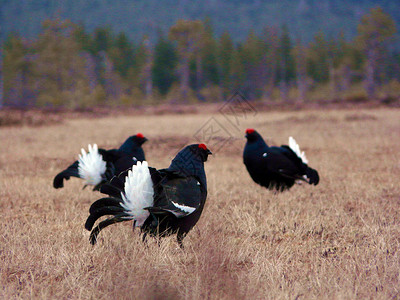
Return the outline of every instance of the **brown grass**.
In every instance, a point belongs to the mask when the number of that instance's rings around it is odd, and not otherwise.
[[[309,110],[294,112],[263,112],[241,121],[237,131],[219,114],[201,114],[105,117],[100,119],[74,119],[39,127],[4,127],[0,129],[0,206],[2,214],[0,249],[0,298],[89,299],[329,299],[337,298],[354,299],[366,298],[395,299],[400,298],[400,121],[400,111],[396,109],[360,110]],[[98,244],[93,248],[88,241],[89,233],[83,227],[90,204],[101,196],[87,189],[82,190],[82,181],[72,178],[61,191],[52,189],[52,178],[75,159],[80,148],[95,142],[106,148],[116,147],[129,135],[142,131],[150,140],[144,147],[149,163],[156,168],[166,167],[180,146],[197,141],[193,137],[212,115],[234,139],[224,145],[224,134],[205,141],[215,154],[206,164],[209,192],[206,207],[198,224],[184,241],[185,250],[179,249],[173,237],[164,239],[159,247],[151,238],[147,246],[142,243],[138,232],[132,233],[131,223],[111,225],[100,235]],[[248,175],[241,158],[244,143],[243,132],[248,126],[258,129],[271,144],[287,143],[287,137],[292,134],[306,152],[312,166],[319,171],[322,180],[318,186],[295,186],[289,192],[275,194],[254,184]]]

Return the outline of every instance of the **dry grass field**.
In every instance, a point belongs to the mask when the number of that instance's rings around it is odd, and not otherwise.
[[[0,259],[0,298],[71,299],[366,299],[400,299],[400,109],[378,108],[374,109],[345,109],[260,112],[237,119],[236,128],[219,113],[176,114],[87,118],[77,118],[35,127],[15,126],[0,128],[0,202],[1,214]],[[89,233],[83,227],[91,203],[102,196],[98,193],[82,187],[82,181],[72,177],[61,190],[52,189],[52,178],[76,159],[81,147],[87,148],[87,143],[95,143],[104,148],[117,147],[127,136],[141,132],[150,139],[144,147],[149,164],[157,168],[167,167],[177,151],[186,144],[197,142],[199,135],[214,153],[206,164],[209,196],[201,220],[184,240],[185,250],[180,250],[174,237],[163,239],[160,246],[152,238],[145,246],[138,231],[132,232],[131,221],[113,225],[101,232],[97,245],[93,247],[88,243]],[[242,161],[244,130],[248,127],[256,128],[271,146],[285,144],[292,134],[306,153],[312,167],[318,170],[321,178],[319,186],[297,185],[287,192],[276,194],[255,184],[249,176]]]

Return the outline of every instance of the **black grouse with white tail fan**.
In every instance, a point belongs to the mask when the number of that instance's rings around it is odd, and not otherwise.
[[[114,176],[128,169],[137,163],[137,161],[145,161],[145,155],[142,146],[147,140],[140,132],[137,135],[131,136],[117,149],[106,150],[99,148],[96,144],[92,145],[88,145],[88,152],[82,149],[78,159],[66,169],[56,175],[53,181],[53,187],[57,189],[64,186],[64,180],[69,180],[71,176],[83,179],[85,180],[85,186],[90,185],[94,186],[93,190],[98,190],[102,184],[110,180]]]
[[[269,147],[265,142],[261,135],[254,129],[247,129],[246,134],[247,142],[244,149],[243,158],[244,163],[252,179],[258,184],[272,190],[283,191],[291,188],[295,182],[299,182],[303,181],[316,186],[319,182],[319,177],[318,172],[307,165],[308,161],[304,152],[301,152],[299,146],[291,136],[289,139],[289,146],[283,145],[280,147]]]
[[[177,233],[178,244],[183,247],[182,240],[198,221],[203,210],[207,195],[207,185],[204,164],[211,152],[204,144],[193,144],[186,147],[177,154],[167,169],[157,170],[148,166],[147,162],[139,163],[128,170],[115,177],[108,183],[102,186],[100,191],[110,196],[98,200],[91,205],[85,226],[86,230],[92,230],[90,236],[90,243],[95,244],[99,233],[102,229],[114,223],[132,220],[134,228],[139,226],[144,234],[143,241],[148,233],[156,238]],[[99,223],[92,231],[95,222],[101,217],[107,215],[112,216]]]

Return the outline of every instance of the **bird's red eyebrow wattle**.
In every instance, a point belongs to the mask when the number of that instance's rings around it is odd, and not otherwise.
[[[251,128],[247,129],[246,128],[246,133],[249,134],[253,133],[255,130]]]
[[[199,144],[198,147],[204,150],[207,150],[207,146],[204,144]]]
[[[142,133],[138,133],[136,136],[139,138],[144,138],[144,135]]]

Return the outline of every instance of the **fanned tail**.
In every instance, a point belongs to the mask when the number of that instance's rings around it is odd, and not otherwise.
[[[71,176],[75,177],[80,178],[79,172],[78,171],[78,167],[79,163],[80,162],[76,161],[66,169],[56,175],[53,181],[53,187],[57,189],[59,188],[63,188],[64,187],[64,183],[63,180],[69,180]]]
[[[127,220],[124,215],[118,216],[120,215],[116,215],[116,216],[109,218],[101,222],[91,231],[90,235],[89,240],[92,245],[95,245],[97,241],[97,237],[101,230],[108,226],[116,223],[125,221]]]
[[[112,181],[101,187],[101,191],[111,195],[111,197],[102,198],[94,202],[89,209],[90,214],[86,221],[85,227],[88,231],[92,230],[90,237],[91,244],[95,244],[99,233],[104,228],[112,224],[129,220],[135,220],[135,226],[141,226],[149,215],[149,211],[144,208],[153,206],[153,184],[147,162],[141,163],[139,161],[137,166],[133,166],[132,170],[123,172],[118,176],[113,177]],[[95,222],[100,218],[107,215],[112,216],[101,222],[93,229]]]
[[[146,161],[140,162],[138,160],[137,165],[132,165],[132,170],[129,170],[125,180],[124,191],[125,192],[121,193],[122,201],[121,206],[137,221],[135,225],[139,227],[142,225],[149,215],[148,211],[143,208],[152,207],[154,202],[153,198],[154,192],[153,183],[148,165]]]
[[[103,177],[106,172],[106,163],[103,159],[102,155],[99,153],[98,149],[97,144],[93,144],[93,148],[89,143],[88,148],[89,149],[88,154],[82,147],[80,156],[79,154],[78,167],[79,177],[86,180],[86,184],[91,185],[97,185],[103,181]]]
[[[307,159],[304,151],[301,151],[299,146],[296,141],[293,137],[289,137],[289,146],[296,155],[301,159],[304,164],[308,164],[308,160]]]
[[[93,203],[90,208],[89,211],[90,214],[86,221],[85,226],[86,230],[91,230],[94,224],[97,220],[103,216],[108,215],[115,215],[113,216],[123,213],[125,213],[124,209],[121,207],[119,199],[108,197],[110,198],[102,198]]]
[[[119,199],[113,198],[102,198],[93,203],[90,208],[89,211],[90,214],[86,221],[85,226],[86,230],[92,231],[90,235],[90,243],[94,245],[96,243],[97,237],[101,230],[108,226],[113,224],[119,222],[127,221],[132,219],[132,216],[127,212],[124,209],[121,205],[121,200]],[[92,229],[96,221],[103,216],[108,215],[113,216],[99,223],[93,230]]]
[[[308,167],[306,171],[306,175],[308,179],[309,177],[309,184],[317,185],[319,182],[319,175],[317,171],[316,170],[309,167]]]

